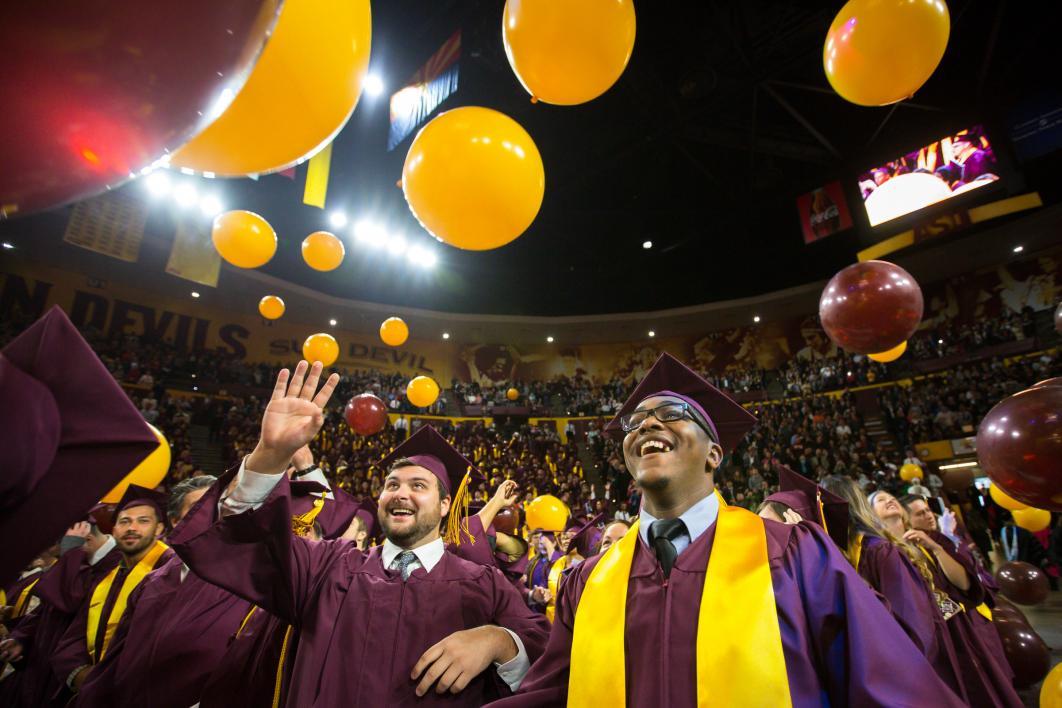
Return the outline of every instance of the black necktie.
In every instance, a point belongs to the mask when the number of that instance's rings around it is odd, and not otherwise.
[[[665,579],[669,577],[672,568],[677,555],[676,549],[673,542],[687,532],[684,522],[680,519],[663,519],[653,522],[650,527],[648,537],[662,568]]]

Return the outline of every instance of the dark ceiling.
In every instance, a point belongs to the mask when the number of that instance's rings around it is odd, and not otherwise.
[[[951,39],[941,66],[912,102],[872,110],[848,104],[829,90],[821,64],[822,43],[839,3],[731,1],[723,2],[637,2],[638,32],[632,61],[617,84],[602,97],[582,107],[532,105],[510,69],[501,44],[501,0],[379,0],[373,3],[373,67],[388,83],[384,97],[365,97],[335,143],[326,212],[301,204],[304,166],[294,182],[278,176],[224,182],[224,203],[260,212],[274,224],[283,243],[266,272],[335,296],[447,311],[528,315],[564,315],[651,310],[749,296],[825,278],[854,259],[854,251],[880,237],[861,224],[849,232],[805,247],[799,229],[794,197],[835,178],[849,182],[859,171],[975,122],[986,124],[997,145],[1005,142],[1009,109],[1019,100],[1058,80],[1057,17],[1030,17],[1032,5],[998,0],[951,0]],[[465,252],[442,246],[438,267],[428,275],[351,246],[341,269],[321,276],[301,262],[298,244],[308,232],[327,227],[328,210],[376,219],[416,241],[430,240],[412,217],[396,184],[411,137],[387,153],[387,94],[398,89],[457,28],[463,29],[460,87],[438,110],[480,104],[505,112],[527,128],[540,149],[546,169],[546,197],[534,225],[514,243],[492,252]],[[1022,166],[1027,178],[1051,200],[1053,168]],[[649,252],[640,247],[647,238],[655,244]]]

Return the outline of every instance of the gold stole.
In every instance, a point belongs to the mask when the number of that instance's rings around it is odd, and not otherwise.
[[[19,618],[24,614],[30,594],[35,586],[39,581],[41,577],[37,577],[22,590],[14,606],[12,618]]]
[[[767,551],[766,534],[762,519],[740,507],[721,506],[698,614],[696,649],[697,701],[698,707],[760,705],[786,708],[792,705]],[[577,610],[572,642],[568,698],[569,706],[624,706],[627,702],[626,691],[625,634],[628,581],[637,544],[639,521],[635,523],[625,537],[606,552],[589,575]]]
[[[547,586],[550,593],[550,598],[547,604],[545,612],[548,620],[552,623],[555,617],[555,607],[560,578],[564,570],[569,566],[571,559],[569,555],[564,555],[555,562],[551,566],[547,576]]]
[[[103,609],[118,572],[118,566],[111,570],[97,585],[92,593],[88,610],[87,632],[86,636],[88,652],[94,664],[102,660],[119,622],[124,614],[129,596],[132,591],[154,567],[158,560],[169,547],[161,541],[157,541],[150,551],[127,573],[114,604],[107,618],[102,618]],[[104,637],[102,646],[96,647],[96,641],[101,621],[106,621]]]

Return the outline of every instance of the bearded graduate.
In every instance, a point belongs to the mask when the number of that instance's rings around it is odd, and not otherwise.
[[[323,410],[339,379],[334,373],[318,391],[322,364],[301,362],[292,374],[283,369],[263,417],[260,441],[241,466],[234,489],[221,493],[222,518],[202,532],[186,537],[179,531],[198,527],[187,521],[170,540],[184,561],[202,578],[241,596],[299,628],[300,636],[286,706],[382,706],[480,705],[519,686],[528,666],[542,651],[549,631],[544,619],[535,616],[500,571],[464,560],[445,549],[441,528],[446,517],[447,540],[457,541],[465,522],[469,463],[430,427],[424,427],[380,463],[388,472],[380,498],[378,516],[386,538],[383,545],[364,553],[347,540],[313,542],[292,533],[288,486],[278,485],[293,454],[315,436],[324,422]],[[189,516],[218,512],[201,503]]]
[[[724,458],[756,422],[742,407],[671,356],[664,353],[605,430],[622,430],[625,464],[644,494],[640,518],[629,533],[603,553],[582,563],[561,590],[547,652],[531,669],[517,695],[491,705],[502,706],[716,706],[921,705],[928,694],[941,706],[961,705],[824,532],[813,524],[788,525],[765,520],[744,509],[726,506],[714,489],[714,476]],[[901,676],[919,676],[919,683],[896,681]]]

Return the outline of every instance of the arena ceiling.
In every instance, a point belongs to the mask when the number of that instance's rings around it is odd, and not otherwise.
[[[854,260],[855,251],[877,238],[861,227],[807,246],[802,241],[794,200],[797,196],[836,178],[844,178],[967,125],[981,123],[1005,137],[1009,110],[1018,101],[1058,79],[1057,20],[1033,16],[1029,5],[998,0],[951,0],[951,40],[940,68],[912,101],[885,108],[861,108],[844,102],[829,89],[821,65],[822,40],[839,3],[736,0],[705,2],[637,2],[638,32],[633,57],[621,80],[604,96],[582,107],[532,105],[507,64],[501,40],[502,0],[389,0],[374,3],[372,69],[385,79],[387,90],[378,98],[365,97],[335,143],[326,211],[301,204],[304,167],[294,181],[277,176],[223,182],[225,204],[260,212],[276,227],[282,246],[264,273],[332,297],[449,312],[549,316],[651,311],[749,297],[819,281]],[[350,246],[345,265],[331,274],[314,273],[302,263],[297,245],[308,232],[329,227],[328,212],[341,209],[352,220],[371,217],[415,241],[430,239],[411,216],[396,185],[410,137],[389,153],[387,100],[457,28],[463,30],[459,90],[437,110],[480,104],[508,113],[530,132],[542,153],[546,172],[546,198],[534,224],[518,241],[492,252],[465,252],[441,246],[437,267],[421,273]],[[1020,168],[1048,202],[1058,201],[1057,159]],[[55,232],[55,217],[46,215],[3,224],[0,233]],[[225,299],[227,270],[217,295]]]

